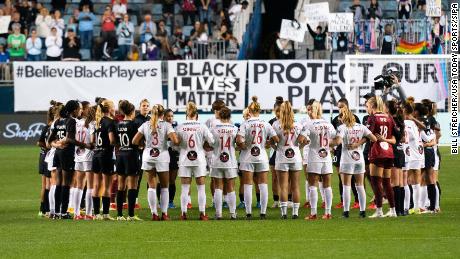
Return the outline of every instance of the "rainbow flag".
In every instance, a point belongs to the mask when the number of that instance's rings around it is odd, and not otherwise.
[[[440,61],[436,61],[435,66],[437,74],[438,80],[438,87],[437,100],[434,101],[440,101],[446,99],[448,96],[448,82],[447,67],[446,60],[442,60]]]
[[[401,40],[399,44],[396,48],[397,53],[400,54],[426,54],[428,53],[426,41],[424,41],[416,43],[410,43],[403,40]]]

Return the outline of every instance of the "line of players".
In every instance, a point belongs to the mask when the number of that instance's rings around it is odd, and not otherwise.
[[[116,206],[119,220],[141,220],[134,212],[143,170],[148,176],[148,201],[153,220],[169,220],[168,209],[174,199],[176,175],[181,178],[181,219],[186,221],[190,198],[190,184],[194,176],[197,186],[200,220],[207,220],[205,181],[208,165],[210,169],[212,195],[216,210],[215,219],[221,219],[223,203],[228,204],[231,219],[236,219],[236,206],[235,179],[240,175],[240,200],[243,199],[247,219],[252,218],[252,198],[254,181],[260,195],[260,218],[265,220],[268,201],[268,170],[272,171],[274,207],[280,206],[281,218],[286,219],[290,195],[292,202],[292,219],[299,218],[300,198],[299,176],[302,169],[306,172],[306,207],[311,208],[306,220],[317,220],[318,186],[324,205],[323,219],[331,219],[332,194],[331,179],[334,164],[339,172],[343,217],[349,218],[351,190],[355,193],[360,217],[366,217],[366,195],[363,180],[367,175],[374,193],[376,212],[371,217],[393,217],[416,213],[433,213],[439,211],[440,188],[437,179],[440,159],[437,144],[440,134],[439,126],[434,118],[435,105],[427,100],[416,104],[412,99],[402,103],[394,101],[384,103],[380,97],[368,93],[366,103],[368,114],[363,125],[349,109],[347,99],[338,101],[339,115],[330,123],[323,118],[321,104],[313,99],[307,103],[307,115],[299,122],[295,122],[292,105],[278,96],[274,106],[276,117],[268,123],[259,118],[261,108],[255,96],[244,113],[244,121],[238,128],[231,123],[231,112],[220,99],[213,104],[215,118],[208,120],[205,124],[198,122],[198,110],[193,102],[187,105],[185,122],[173,128],[173,112],[155,104],[150,111],[148,100],[141,101],[140,112],[136,117],[134,105],[125,100],[119,103],[117,117],[113,101],[100,98],[94,107],[87,102],[69,101],[64,105],[53,101],[48,113],[48,125],[44,130],[39,142],[41,149],[39,170],[42,175],[42,199],[40,211],[52,218],[87,220],[114,220],[109,213],[113,173],[117,174]],[[383,196],[388,200],[390,209],[386,215],[382,212]],[[85,187],[85,215],[81,216],[79,211]],[[123,216],[123,205],[127,198],[128,218]],[[69,204],[74,208],[74,217],[67,212]],[[270,158],[264,151],[271,147]],[[158,202],[161,210],[161,218],[157,210]],[[236,152],[240,152],[238,162]]]

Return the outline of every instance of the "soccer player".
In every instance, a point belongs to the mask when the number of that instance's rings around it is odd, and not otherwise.
[[[170,158],[169,169],[169,206],[168,204],[169,209],[173,209],[177,207],[174,205],[174,201],[176,192],[176,180],[179,167],[178,164],[179,156],[179,152],[172,147],[174,147],[170,139],[168,142],[168,150]],[[177,123],[174,119],[174,114],[172,110],[171,109],[167,109],[164,116],[164,120],[172,125],[173,129],[177,128]]]
[[[169,168],[170,158],[168,150],[168,139],[177,144],[178,140],[174,130],[171,124],[163,120],[164,110],[163,105],[154,105],[151,110],[151,118],[140,127],[134,139],[134,144],[139,145],[142,139],[145,138],[145,146],[142,158],[142,169],[148,174],[148,201],[152,216],[152,221],[169,220],[168,210],[169,200]],[[157,174],[159,179],[161,189],[160,200],[162,214],[161,219],[158,215],[157,208],[157,202],[158,204],[156,193],[157,184],[156,180]]]
[[[308,178],[307,167],[308,169],[308,162],[309,144],[308,144],[303,147],[302,152],[302,160],[303,168],[305,176],[305,186],[306,200],[303,206],[305,209],[310,208],[310,204]],[[307,116],[303,117],[300,122],[304,128],[308,123],[309,123],[311,119],[309,114],[311,114],[311,105],[314,103],[315,99],[310,99],[306,105]],[[321,190],[322,188],[322,182],[318,183],[321,184]]]
[[[95,145],[92,165],[92,169],[94,173],[93,190],[92,196],[95,218],[97,220],[115,220],[109,215],[110,203],[110,190],[112,183],[112,177],[114,166],[114,162],[112,158],[116,139],[115,138],[115,124],[114,122],[115,110],[113,101],[105,99],[97,104],[95,119],[95,126],[93,132],[91,132],[91,142]],[[100,207],[101,203],[100,194],[102,192],[103,215],[100,215]]]
[[[180,150],[179,163],[179,169],[178,174],[181,179],[181,220],[187,220],[187,211],[188,195],[192,178],[195,177],[198,194],[198,205],[200,213],[200,220],[207,221],[208,217],[205,212],[206,202],[205,182],[206,172],[206,165],[205,152],[203,147],[206,141],[210,145],[214,145],[214,140],[212,134],[206,126],[198,121],[198,112],[195,103],[189,102],[186,108],[186,121],[177,127],[177,134],[179,138],[179,146]]]
[[[238,128],[231,124],[231,110],[226,107],[222,107],[219,111],[218,118],[219,116],[219,121],[215,123],[211,130],[214,139],[213,152],[213,157],[211,165],[211,176],[214,180],[215,187],[214,198],[216,213],[216,219],[222,219],[222,204],[224,184],[227,186],[227,196],[231,219],[236,219],[236,195],[234,190],[235,180],[234,180],[237,176],[238,167],[235,152],[235,145]]]
[[[269,162],[270,170],[272,177],[272,189],[274,204],[273,202],[272,208],[277,208],[280,206],[279,199],[279,188],[280,188],[275,167],[276,152],[275,148],[271,147],[270,150],[269,155],[270,157]],[[279,119],[279,112],[280,106],[283,102],[283,97],[279,96],[276,99],[273,109],[275,113],[275,117],[270,120],[269,124],[273,126],[273,123]]]
[[[302,158],[299,146],[307,143],[308,137],[304,135],[303,126],[299,123],[294,121],[294,113],[291,105],[289,101],[285,101],[280,105],[279,112],[279,119],[273,123],[273,127],[279,139],[276,149],[275,169],[279,181],[279,185],[281,215],[281,219],[287,219],[288,197],[289,189],[292,193],[293,205],[292,219],[297,219],[299,211],[300,203],[299,176],[300,172],[302,169]]]
[[[245,208],[244,197],[244,191],[243,174],[242,170],[239,168],[240,164],[239,162],[238,164],[238,170],[239,184],[240,182],[239,189],[239,198],[240,202],[237,207],[237,208],[241,209]],[[245,121],[249,119],[251,115],[249,113],[248,107],[243,110],[243,120]],[[237,126],[238,128],[242,125],[241,124],[237,124],[234,126]],[[241,151],[238,146],[237,148],[241,155]]]
[[[341,144],[340,166],[339,170],[342,182],[343,211],[343,218],[349,218],[351,195],[351,191],[352,177],[354,177],[356,186],[360,210],[359,215],[362,219],[366,217],[365,209],[366,207],[366,193],[364,187],[364,183],[365,163],[362,150],[362,146],[366,141],[365,137],[374,142],[378,140],[370,131],[367,127],[361,124],[356,120],[356,116],[350,111],[347,105],[345,105],[340,108],[340,115],[339,119],[341,124],[337,129],[336,144]]]
[[[242,150],[240,156],[240,168],[243,172],[244,192],[244,197],[246,213],[246,219],[252,219],[252,198],[253,176],[255,173],[260,191],[261,201],[260,216],[261,220],[266,218],[266,212],[268,201],[268,194],[267,175],[269,168],[267,153],[265,151],[265,147],[267,139],[273,140],[277,144],[279,139],[270,124],[264,121],[259,118],[261,108],[256,96],[252,96],[252,101],[248,108],[251,118],[243,122],[239,129],[237,137],[237,145]]]
[[[307,220],[317,220],[317,202],[318,200],[317,187],[319,179],[321,176],[324,190],[325,202],[325,213],[322,218],[326,220],[331,219],[332,194],[331,183],[331,175],[333,172],[332,165],[332,161],[330,153],[330,147],[331,140],[336,136],[336,131],[331,124],[322,118],[322,106],[318,101],[314,101],[309,112],[310,120],[303,129],[306,130],[310,140],[308,159],[308,177],[310,204],[311,210],[310,215],[305,218]]]

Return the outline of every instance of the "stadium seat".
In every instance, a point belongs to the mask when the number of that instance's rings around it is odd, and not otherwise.
[[[185,37],[189,37],[193,28],[193,26],[189,25],[187,26],[183,26],[182,30]]]
[[[101,32],[101,28],[100,25],[96,25],[95,27],[94,25],[93,36],[99,36]]]
[[[91,51],[88,49],[80,49],[81,60],[90,60],[91,58]]]
[[[162,15],[162,4],[153,4],[152,10],[152,14],[155,15]]]
[[[69,22],[71,15],[66,14],[66,15],[63,16],[64,23],[67,25]]]

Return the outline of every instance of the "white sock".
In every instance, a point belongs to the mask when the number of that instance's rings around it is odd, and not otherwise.
[[[309,187],[308,180],[306,180],[305,183],[305,190],[306,198],[306,202],[309,202],[310,198],[309,197]]]
[[[169,203],[169,189],[167,188],[161,188],[160,201],[161,199],[161,209],[162,213],[167,214]]]
[[[421,186],[420,189],[419,206],[420,208],[424,208],[426,203],[428,199],[428,197],[427,186]]]
[[[92,193],[92,189],[87,189],[85,197],[85,205],[86,215],[92,216],[93,214],[93,206]]]
[[[72,187],[70,188],[69,197],[68,208],[72,208],[75,209],[74,207],[74,203],[75,197],[74,199],[75,193],[76,188]]]
[[[224,194],[226,195],[223,195],[223,201],[227,203],[228,203],[228,194]]]
[[[314,215],[318,214],[317,213],[317,208],[318,196],[317,187],[315,186],[309,186],[309,195],[310,199],[311,213],[309,214]]]
[[[267,207],[268,203],[268,184],[258,184],[260,191],[260,198],[261,208],[260,213],[262,214],[266,214]]]
[[[356,186],[357,191],[358,193],[358,197],[360,209],[360,211],[365,211],[366,207],[366,194],[364,186]]]
[[[420,184],[415,184],[417,185],[412,185],[413,193],[413,198],[414,208],[415,210],[420,208],[419,200],[420,194]]]
[[[215,189],[214,194],[214,199],[216,214],[217,217],[222,217],[222,199],[223,191],[220,189]]]
[[[331,214],[332,199],[333,197],[332,192],[332,188],[330,187],[326,187],[328,188],[324,188],[325,202],[325,214]]]
[[[189,202],[189,198],[188,194],[190,189],[190,184],[182,184],[181,187],[181,212],[186,213],[187,213],[187,206]]]
[[[440,207],[440,203],[439,205],[440,200],[439,189],[437,185],[438,184],[435,184],[436,194],[436,196],[435,209],[439,209]]]
[[[409,210],[410,204],[410,195],[411,195],[409,186],[407,185],[405,185],[404,188],[405,195],[404,204],[404,210]]]
[[[342,195],[343,199],[343,210],[347,212],[350,211],[350,207],[351,191],[351,186],[343,185],[343,191]]]
[[[298,216],[300,205],[300,203],[293,203],[293,216]]]
[[[187,194],[187,204],[191,204],[191,196]]]
[[[229,208],[229,210],[231,214],[235,214],[236,210],[236,194],[233,190],[233,192],[227,194],[227,197],[228,201],[227,201]]]
[[[139,204],[139,201],[137,197],[135,203],[135,204]]]
[[[244,200],[246,212],[246,214],[252,214],[252,192],[253,186],[250,184],[244,184]]]
[[[383,211],[381,207],[379,209],[377,206],[376,213],[379,214],[383,214]]]
[[[282,216],[283,216],[287,214],[287,208],[288,204],[287,200],[286,202],[281,201],[283,202],[280,202],[281,217]]]
[[[74,214],[75,216],[79,216],[80,214],[80,206],[83,193],[83,190],[76,188],[75,187],[74,196]]]
[[[205,214],[206,200],[206,198],[205,185],[197,185],[198,195],[198,204],[200,213],[201,213]]]
[[[318,183],[321,197],[322,202],[325,202],[325,196],[324,191],[323,184],[324,183],[320,182]]]
[[[396,210],[393,206],[393,208],[390,208],[390,213],[392,214],[396,214]]]
[[[54,214],[55,212],[55,195],[56,185],[51,185],[49,195],[49,202],[50,210],[50,214]]]
[[[153,214],[158,215],[157,210],[157,202],[156,189],[152,188],[148,188],[148,202],[151,212],[152,216]]]

